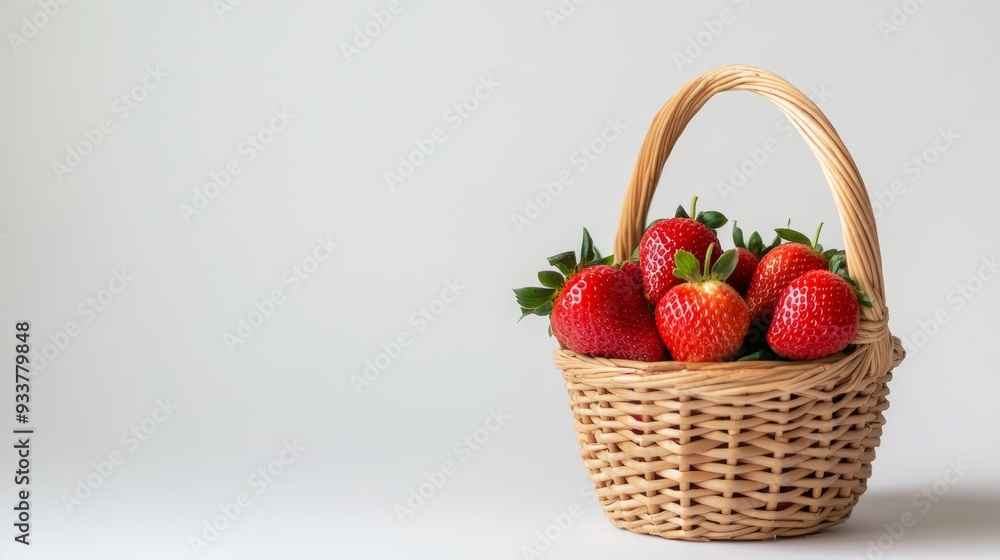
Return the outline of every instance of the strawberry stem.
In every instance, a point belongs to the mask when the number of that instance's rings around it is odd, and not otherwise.
[[[697,216],[696,211],[698,197],[694,196],[692,199],[691,206],[690,216],[693,220]]]
[[[704,269],[703,278],[709,278],[711,271],[711,257],[713,253],[714,247],[714,242],[708,247],[704,263]]]
[[[823,222],[820,222],[815,234],[812,247],[815,249],[819,246],[818,242],[819,236],[824,224]]]

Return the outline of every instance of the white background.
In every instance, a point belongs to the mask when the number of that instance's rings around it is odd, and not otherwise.
[[[14,322],[31,320],[33,348],[50,354],[32,381],[32,546],[13,543],[13,440],[0,455],[3,553],[12,558],[195,558],[191,537],[206,539],[201,558],[522,558],[558,515],[578,506],[584,512],[541,553],[546,558],[876,558],[982,558],[997,552],[1000,503],[996,346],[1000,280],[978,276],[983,260],[996,258],[997,64],[999,7],[992,2],[832,1],[584,2],[557,1],[404,3],[384,26],[386,2],[244,2],[228,12],[207,1],[69,3],[49,18],[37,1],[14,0],[1,5],[0,190],[0,330],[3,361],[14,361]],[[817,536],[767,543],[681,543],[615,530],[590,499],[562,383],[542,319],[518,319],[510,288],[531,284],[549,255],[577,247],[582,225],[589,228],[600,248],[610,251],[624,190],[648,124],[661,105],[683,84],[709,68],[732,63],[758,64],[813,94],[847,143],[876,203],[892,329],[912,351],[892,381],[888,421],[869,489],[847,524]],[[668,162],[650,217],[663,216],[694,195],[752,230],[769,231],[789,219],[808,232],[823,220],[826,246],[840,245],[839,219],[819,168],[801,138],[785,135],[779,111],[748,93],[715,97],[693,122]],[[396,507],[447,460],[458,470],[401,524]],[[394,189],[385,177],[439,127],[443,141]],[[284,298],[241,345],[224,340],[277,288]],[[374,380],[359,389],[352,381],[402,334],[409,342]],[[585,169],[575,152],[601,135],[608,119],[626,127]],[[285,272],[312,256],[319,237],[338,247],[296,287]],[[232,159],[242,170],[193,214],[183,213]],[[482,426],[493,409],[510,418],[476,451],[457,443]],[[204,528],[242,493],[251,501],[214,539]],[[0,417],[13,429],[13,379],[0,390]],[[936,483],[945,495],[925,513],[911,498]],[[897,540],[882,529],[909,511],[918,522]],[[539,195],[565,169],[574,180],[553,199]],[[528,198],[548,205],[519,229],[511,215],[524,215]],[[736,166],[753,171],[737,191],[722,193]],[[115,128],[89,150],[86,139],[104,118]],[[275,109],[295,116],[279,132],[265,132]],[[750,158],[770,138],[780,147],[760,165]],[[951,461],[969,468],[955,484],[942,483]],[[436,302],[449,281],[462,286],[452,303]],[[247,136],[271,141],[248,162]],[[117,451],[124,460],[105,478],[99,468]],[[123,288],[111,278],[123,268],[133,279]],[[156,412],[158,398],[177,407],[169,416]],[[476,109],[458,120],[452,106],[464,103]],[[264,484],[256,471],[269,467],[280,474]],[[433,323],[412,316],[434,308]],[[281,455],[285,443],[305,449]],[[86,156],[67,156],[82,143]],[[145,441],[126,435],[135,425]]]

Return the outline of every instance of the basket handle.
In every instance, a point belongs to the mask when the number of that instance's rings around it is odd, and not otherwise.
[[[624,202],[615,243],[615,254],[618,261],[626,260],[637,246],[645,227],[649,206],[665,162],[677,140],[689,122],[714,94],[731,90],[744,90],[753,92],[769,100],[781,110],[800,133],[819,161],[833,193],[844,233],[847,264],[851,274],[872,301],[873,308],[862,308],[862,317],[871,323],[858,335],[871,341],[887,337],[885,301],[880,252],[875,221],[867,191],[851,156],[833,127],[818,107],[805,95],[781,77],[762,69],[744,65],[731,65],[712,70],[694,79],[678,91],[658,112],[652,123],[642,146]]]

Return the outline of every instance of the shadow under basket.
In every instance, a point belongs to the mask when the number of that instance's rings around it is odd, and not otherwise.
[[[889,334],[877,233],[867,193],[849,153],[826,118],[808,98],[778,76],[751,66],[728,66],[708,72],[687,85],[659,111],[644,142],[623,209],[615,250],[618,260],[628,259],[641,237],[651,199],[667,156],[687,123],[714,93],[729,90],[750,90],[770,100],[782,110],[812,148],[830,183],[842,222],[849,270],[874,305],[863,309],[858,333],[846,351],[814,361],[753,361],[716,363],[644,362],[599,358],[559,348],[554,358],[565,379],[583,460],[607,518],[616,526],[639,533],[684,540],[759,540],[813,533],[846,521],[865,489],[881,434],[891,371],[906,356],[898,339]]]

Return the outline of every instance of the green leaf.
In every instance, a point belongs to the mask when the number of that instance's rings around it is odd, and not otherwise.
[[[730,276],[735,269],[738,262],[738,254],[735,249],[731,249],[723,253],[713,266],[711,272],[713,276],[717,276],[719,279],[724,280]]]
[[[674,262],[675,266],[674,275],[679,278],[690,281],[695,280],[700,277],[700,265],[697,259],[689,252],[682,250],[677,250],[674,256]]]
[[[631,255],[629,260],[638,261],[639,257],[639,249],[637,246],[633,251]]]
[[[761,348],[738,359],[737,361],[746,361],[769,360],[775,360],[779,357],[769,348]]]
[[[551,324],[551,322],[548,327],[548,333],[549,337],[552,337],[553,335]]]
[[[600,260],[595,263],[596,264],[607,265],[613,265],[615,261],[615,257],[614,255],[610,255]]]
[[[781,237],[777,234],[770,244],[764,248],[762,255],[768,252],[781,244]],[[790,219],[789,222],[790,224]]]
[[[678,205],[678,206],[675,212],[675,217],[687,218],[691,218],[690,217],[687,212],[682,205]]]
[[[551,314],[553,307],[553,301],[548,301],[536,308],[521,307],[521,315],[518,320],[519,322],[529,315],[547,316]]]
[[[583,227],[583,238],[580,253],[580,268],[584,268],[595,261],[596,254],[592,239],[587,229]]]
[[[857,288],[856,293],[858,297],[858,301],[860,305],[872,309],[873,305],[869,297],[861,290]]]
[[[846,254],[840,250],[832,254],[829,258],[829,268],[832,272],[840,274],[843,270],[843,274],[846,275]],[[824,252],[824,257],[827,255]]]
[[[568,278],[577,272],[577,264],[575,252],[569,251],[547,258],[549,264],[554,266]]]
[[[527,287],[525,288],[515,289],[514,291],[517,302],[523,308],[535,310],[541,307],[552,299],[556,292],[556,289],[533,287]]]
[[[830,260],[839,253],[842,254],[845,252],[842,250],[837,249],[833,248],[835,249],[830,249],[823,252],[823,256],[829,261]]]
[[[748,249],[752,254],[758,258],[762,257],[764,252],[764,248],[762,240],[759,234],[756,231],[751,234]]]
[[[733,220],[733,238],[735,247],[740,248],[745,248],[747,247],[744,240],[742,229],[737,226],[737,222]]]
[[[800,243],[812,247],[812,243],[810,239],[802,233],[786,228],[777,228],[775,231],[781,239],[794,243]]]
[[[536,315],[543,316],[549,316],[553,309],[553,302],[550,300],[538,308],[534,311]]]
[[[851,286],[858,290],[860,289],[859,285],[856,280],[849,276],[846,271],[841,268],[840,270],[834,271],[837,275],[841,277],[851,284]]]
[[[564,285],[565,279],[563,275],[555,271],[548,270],[538,272],[538,278],[541,284],[545,287],[559,289]]]
[[[708,211],[704,212],[700,212],[697,217],[697,221],[702,223],[711,229],[715,230],[723,226],[728,223],[728,219],[721,213],[713,211]]]

